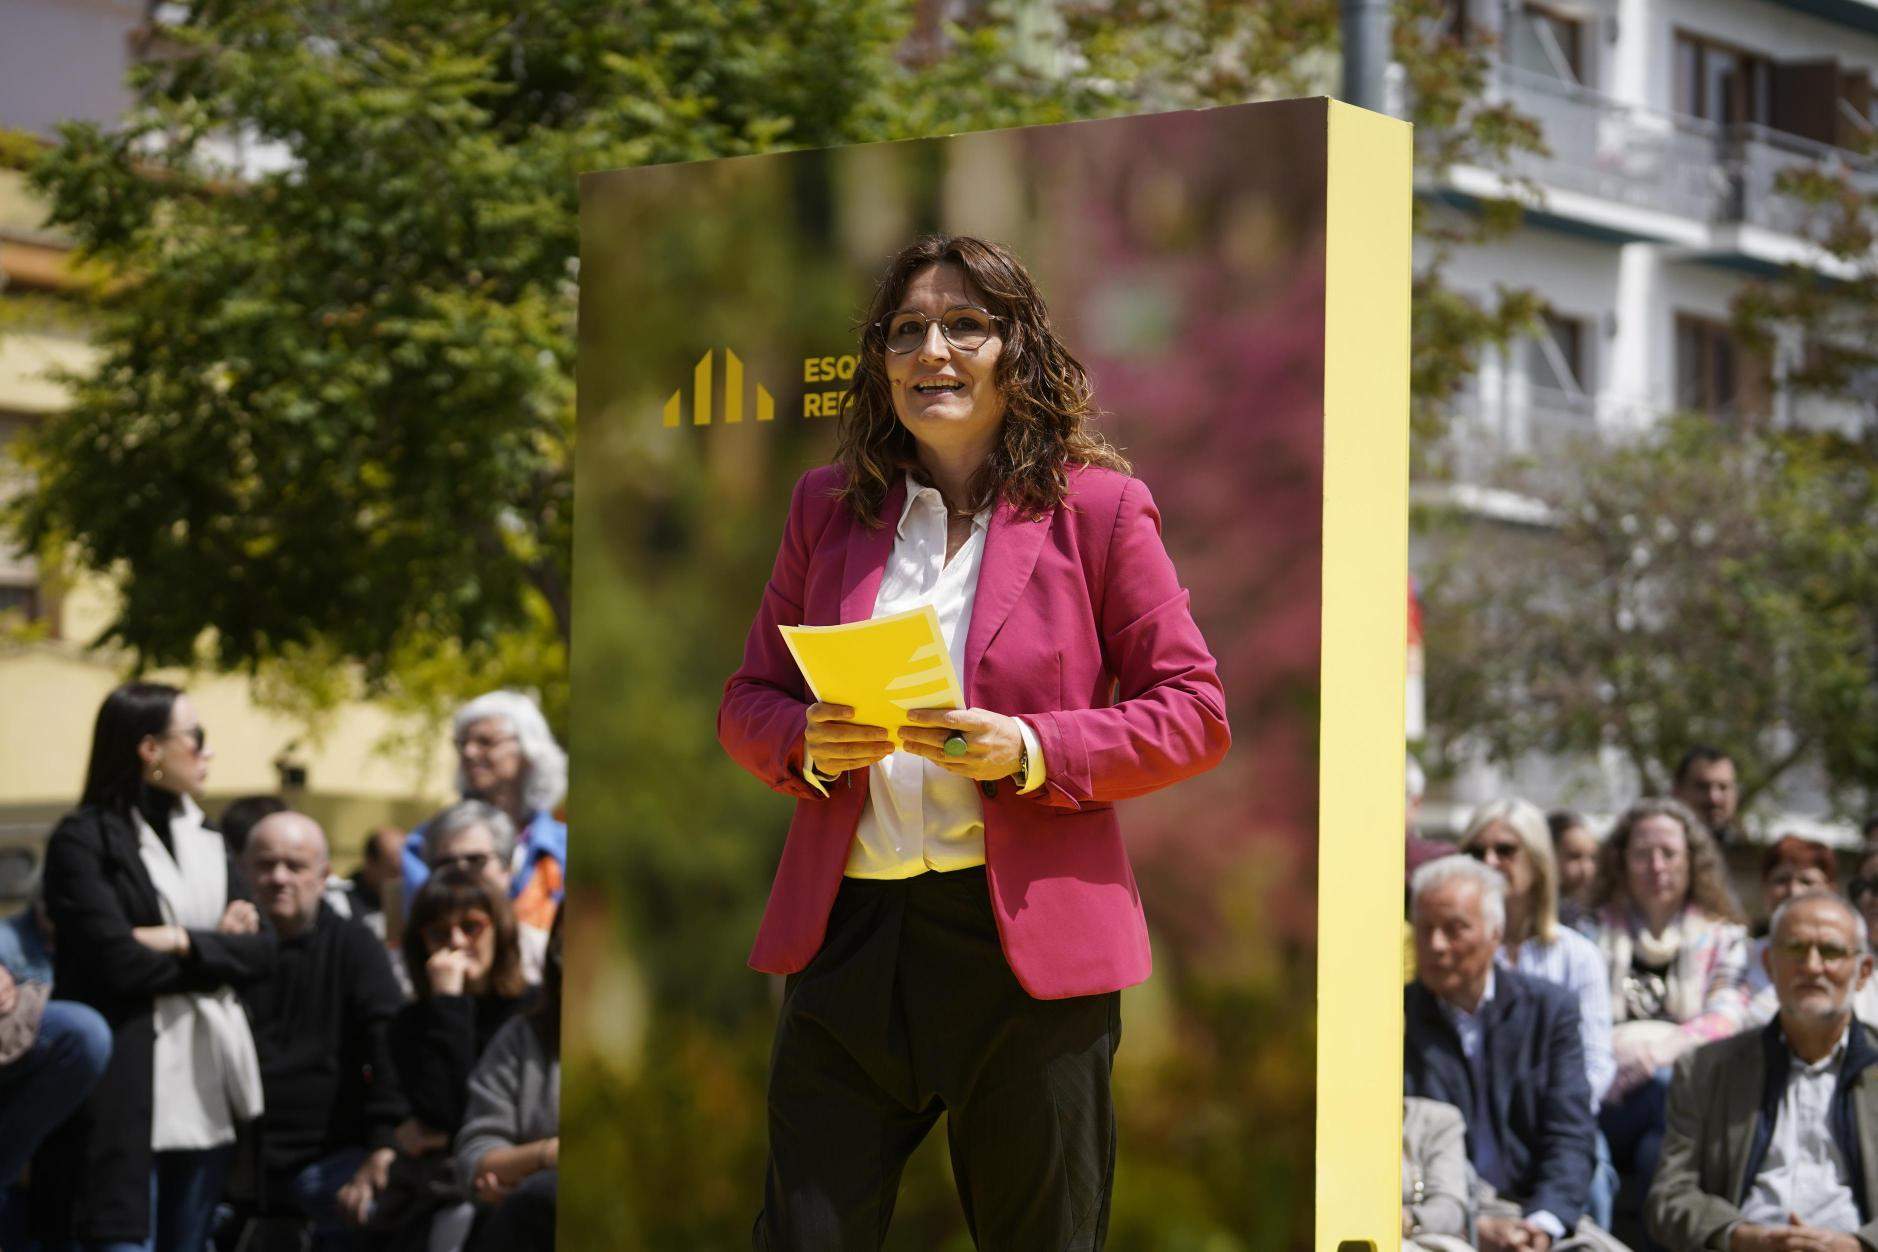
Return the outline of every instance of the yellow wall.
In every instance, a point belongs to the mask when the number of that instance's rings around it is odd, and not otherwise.
[[[1328,121],[1319,860],[1318,1107],[1316,1249],[1329,1252],[1349,1243],[1398,1248],[1402,1087],[1401,904],[1404,849],[1403,777],[1406,638],[1411,131],[1405,123],[1332,101]]]

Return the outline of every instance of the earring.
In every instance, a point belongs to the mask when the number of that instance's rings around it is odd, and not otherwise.
[[[160,782],[163,778],[163,771],[160,765],[153,766],[153,771],[151,777],[151,782]]]

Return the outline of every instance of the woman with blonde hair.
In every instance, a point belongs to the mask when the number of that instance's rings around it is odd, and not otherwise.
[[[1610,979],[1616,1076],[1599,1119],[1621,1173],[1636,1178],[1645,1191],[1654,1173],[1663,1138],[1669,1070],[1681,1055],[1699,1044],[1738,1033],[1748,1022],[1747,943],[1744,915],[1728,882],[1717,844],[1699,818],[1679,800],[1657,797],[1637,801],[1620,818],[1603,845],[1594,892],[1594,933]]]
[[[1587,1078],[1594,1113],[1614,1078],[1610,985],[1598,945],[1560,922],[1557,866],[1547,818],[1538,807],[1523,799],[1507,798],[1488,803],[1476,812],[1460,839],[1460,850],[1501,873],[1507,881],[1505,937],[1498,962],[1519,972],[1560,985],[1578,997]],[[1609,1228],[1616,1181],[1607,1145],[1600,1143],[1588,1212],[1599,1226]]]

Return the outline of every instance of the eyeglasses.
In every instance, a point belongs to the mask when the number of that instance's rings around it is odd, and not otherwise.
[[[472,914],[452,919],[442,920],[425,927],[421,933],[427,947],[434,952],[449,947],[456,933],[460,932],[466,941],[473,943],[478,940],[491,924],[488,918],[477,914]]]
[[[515,735],[478,735],[456,740],[457,751],[463,752],[473,748],[486,752],[490,752],[507,744],[519,741]]]
[[[1777,944],[1778,949],[1788,958],[1797,962],[1804,962],[1812,951],[1817,950],[1822,964],[1829,966],[1840,964],[1855,954],[1852,950],[1838,944],[1806,942],[1791,940]]]
[[[948,309],[937,318],[930,318],[910,310],[898,310],[877,322],[886,350],[898,355],[914,351],[926,341],[931,324],[938,321],[944,337],[951,346],[962,351],[973,352],[981,348],[994,332],[995,325],[1006,320],[976,306],[956,306]]]
[[[480,874],[493,858],[491,854],[479,852],[439,857],[430,865],[434,872],[454,868],[461,868],[473,874]]]

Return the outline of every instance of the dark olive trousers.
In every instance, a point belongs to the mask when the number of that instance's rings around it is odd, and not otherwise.
[[[772,1056],[768,1104],[770,1149],[763,1208],[753,1232],[757,1252],[877,1252],[888,1230],[904,1164],[942,1112],[946,1114],[951,1162],[967,1226],[983,1252],[1097,1252],[1105,1243],[1116,1139],[1109,1077],[1120,1033],[1118,992],[1050,1001],[1033,999],[1019,986],[1002,953],[983,867],[898,881],[843,879],[822,948],[808,967],[788,978]]]

